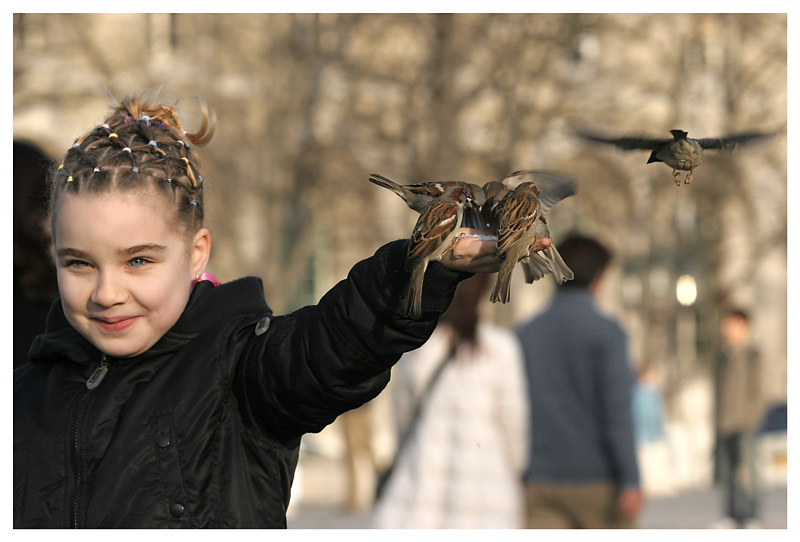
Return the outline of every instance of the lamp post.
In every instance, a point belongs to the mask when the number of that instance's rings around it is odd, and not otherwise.
[[[693,307],[697,299],[697,286],[695,278],[691,275],[686,274],[678,277],[675,290],[677,301],[681,306],[678,311],[677,324],[677,355],[679,364],[685,368],[693,367],[697,359],[696,336],[697,332],[695,314]]]

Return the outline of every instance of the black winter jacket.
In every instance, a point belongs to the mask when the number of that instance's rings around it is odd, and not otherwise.
[[[215,287],[209,282],[198,283],[180,320],[146,353],[129,359],[107,358],[68,325],[58,301],[51,312],[47,332],[37,338],[31,348],[31,362],[14,371],[14,527],[130,527],[283,527],[302,433],[319,431],[342,413],[375,397],[388,382],[390,369],[403,353],[424,344],[452,297],[456,284],[468,275],[451,271],[436,263],[426,273],[423,320],[413,321],[395,314],[409,276],[404,267],[407,242],[399,241],[383,246],[374,256],[359,263],[315,305],[273,319],[258,278],[246,278]],[[105,372],[96,388],[87,389],[87,381]]]

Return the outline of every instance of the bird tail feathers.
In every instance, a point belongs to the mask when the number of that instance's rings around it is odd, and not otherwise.
[[[396,183],[385,177],[379,174],[373,173],[369,177],[369,181],[377,185],[391,190],[396,193],[401,194],[401,190],[400,186]]]
[[[550,262],[539,252],[531,254],[528,258],[521,260],[526,283],[529,284],[543,277],[547,274],[551,272]]]
[[[422,310],[422,292],[425,272],[427,264],[419,264],[413,267],[411,278],[405,290],[403,302],[401,308],[401,312],[406,316],[413,319],[420,319]]]
[[[502,265],[498,273],[498,274],[494,289],[489,300],[493,303],[500,302],[505,304],[509,302],[510,298],[510,284],[514,265]]]
[[[574,273],[567,265],[554,245],[552,245],[547,249],[550,254],[550,267],[557,284],[561,284],[574,278]]]

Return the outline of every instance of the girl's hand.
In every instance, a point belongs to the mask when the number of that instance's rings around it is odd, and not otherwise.
[[[447,268],[457,271],[475,273],[493,273],[499,271],[500,263],[496,253],[497,241],[495,237],[482,230],[465,228],[460,228],[453,248],[443,255],[440,261]]]

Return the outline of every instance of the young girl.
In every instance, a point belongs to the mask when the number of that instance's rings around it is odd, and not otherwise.
[[[425,277],[422,318],[411,321],[398,311],[409,276],[405,264],[408,241],[391,242],[360,263],[315,305],[275,318],[264,299],[261,280],[249,276],[223,285],[201,279],[209,258],[212,236],[203,226],[203,182],[194,148],[209,142],[215,126],[204,109],[202,127],[194,134],[184,132],[175,109],[136,98],[124,98],[104,123],[78,139],[52,174],[50,215],[60,297],[49,314],[47,331],[33,341],[29,363],[14,371],[14,527],[283,527],[301,435],[321,430],[340,414],[375,397],[387,383],[390,369],[402,353],[423,345],[450,301],[457,283],[473,273],[497,270],[492,244],[467,238],[441,261],[429,266]]]

